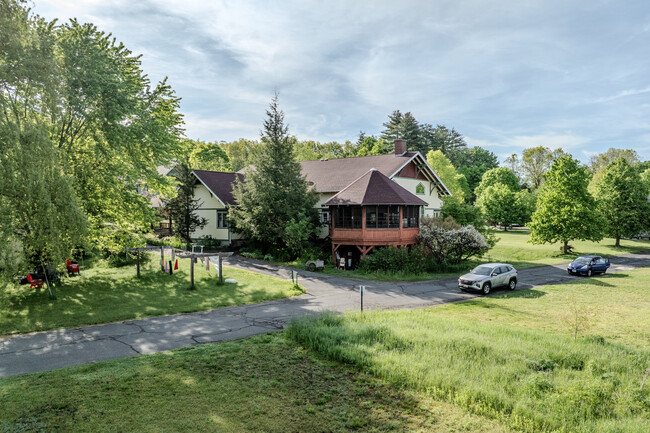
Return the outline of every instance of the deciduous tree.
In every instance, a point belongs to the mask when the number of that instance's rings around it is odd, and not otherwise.
[[[605,228],[605,234],[616,239],[616,247],[620,246],[621,237],[631,236],[639,232],[650,228],[650,207],[648,201],[648,190],[647,185],[635,169],[628,162],[623,156],[605,167],[602,174],[596,182],[595,189],[600,211],[605,218],[606,223]]]
[[[448,158],[439,150],[431,150],[426,156],[428,164],[433,168],[436,173],[451,192],[453,196],[457,198],[461,203],[469,199],[471,195],[467,181],[463,175],[459,174]]]
[[[516,175],[509,169],[504,167],[498,167],[485,172],[480,183],[476,188],[474,192],[478,199],[482,192],[490,186],[501,184],[505,186],[514,193],[520,190],[519,182]]]
[[[537,244],[562,242],[564,254],[569,250],[568,242],[576,239],[583,240],[600,241],[603,237],[603,226],[605,222],[602,216],[597,209],[596,201],[587,189],[590,177],[588,170],[571,157],[562,157],[556,160],[546,175],[546,180],[539,193],[535,211],[528,226],[531,230],[530,243]]]

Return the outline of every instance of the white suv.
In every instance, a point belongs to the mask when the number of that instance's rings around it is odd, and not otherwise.
[[[517,283],[517,271],[512,265],[500,263],[489,263],[478,266],[468,273],[461,276],[458,281],[459,289],[464,290],[471,289],[480,291],[485,295],[489,294],[492,288],[504,286],[511,290],[515,290]]]

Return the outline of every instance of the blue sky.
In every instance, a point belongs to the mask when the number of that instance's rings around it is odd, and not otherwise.
[[[377,135],[392,110],[411,111],[420,122],[452,126],[466,137],[469,144],[484,146],[502,157],[532,146],[561,147],[583,161],[609,147],[634,148],[645,159],[650,159],[650,4],[646,1],[396,1],[215,1],[35,0],[34,11],[47,18],[65,20],[72,17],[95,23],[100,29],[110,32],[136,54],[142,54],[143,69],[155,81],[167,76],[180,98],[188,137],[210,141],[258,138],[266,107],[276,89],[291,133],[302,139],[354,141],[360,130]]]

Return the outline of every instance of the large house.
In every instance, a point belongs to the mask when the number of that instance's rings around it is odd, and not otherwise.
[[[390,245],[403,246],[414,244],[419,230],[419,220],[424,216],[438,216],[442,205],[441,196],[452,194],[419,152],[408,152],[405,140],[395,140],[395,154],[335,159],[326,159],[300,162],[303,176],[320,196],[317,206],[324,226],[321,236],[331,238],[333,260],[347,256],[355,261],[367,254],[373,247]],[[232,193],[232,186],[236,179],[244,180],[244,174],[195,170],[196,182],[195,197],[203,204],[197,213],[208,221],[208,225],[194,233],[196,238],[208,236],[228,244],[242,237],[231,231],[226,218],[228,207],[236,205]]]

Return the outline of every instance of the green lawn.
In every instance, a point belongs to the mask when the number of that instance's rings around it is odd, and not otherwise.
[[[238,284],[219,284],[215,269],[207,271],[198,263],[195,267],[195,290],[188,290],[190,284],[189,271],[190,259],[179,260],[179,269],[172,276],[159,271],[158,256],[153,260],[143,267],[141,278],[137,279],[135,266],[116,268],[107,267],[103,261],[88,261],[80,276],[62,278],[63,284],[56,289],[57,300],[50,300],[46,290],[36,291],[25,286],[11,286],[0,292],[0,335],[64,328],[138,318],[211,309],[220,307],[253,303],[297,295],[302,292],[289,281],[229,267],[224,267],[224,278],[235,278]]]
[[[212,431],[227,432],[396,431],[492,433],[522,431],[611,432],[644,433],[650,430],[650,294],[645,283],[650,277],[648,268],[532,290],[519,291],[421,310],[353,313],[340,317],[329,315],[294,322],[287,332],[59,370],[0,379],[0,430],[8,432],[35,431]],[[575,340],[568,320],[576,304],[588,313],[588,326]]]
[[[304,319],[294,322],[287,332],[297,341],[327,358],[356,366],[360,370],[401,388],[420,391],[433,398],[452,403],[473,413],[491,417],[509,427],[531,432],[560,430],[583,432],[650,432],[650,293],[647,289],[650,269],[644,268],[624,274],[610,275],[567,284],[505,294],[416,311],[383,311]],[[584,325],[575,340],[572,333],[575,323]],[[576,310],[583,319],[574,321]]]
[[[255,337],[242,341],[208,345],[140,357],[69,368],[42,373],[0,379],[0,432],[44,431],[75,432],[123,431],[128,432],[345,432],[351,431],[370,432],[429,432],[506,433],[511,431],[494,422],[447,403],[437,402],[421,392],[397,389],[376,378],[315,356],[280,334]]]
[[[533,245],[528,242],[530,232],[526,230],[519,230],[515,231],[499,231],[495,232],[499,240],[495,247],[488,251],[484,257],[479,260],[471,260],[448,272],[440,273],[407,274],[402,272],[366,272],[359,270],[341,271],[330,265],[325,268],[323,272],[330,275],[378,281],[418,281],[459,276],[481,263],[490,262],[504,262],[512,264],[518,269],[536,266],[569,262],[579,255],[588,254],[594,254],[609,257],[629,253],[644,251],[650,251],[650,241],[632,240],[621,240],[621,247],[614,247],[615,240],[607,238],[598,243],[587,241],[574,241],[569,243],[576,249],[571,253],[564,256],[560,250],[561,243],[540,245]]]

